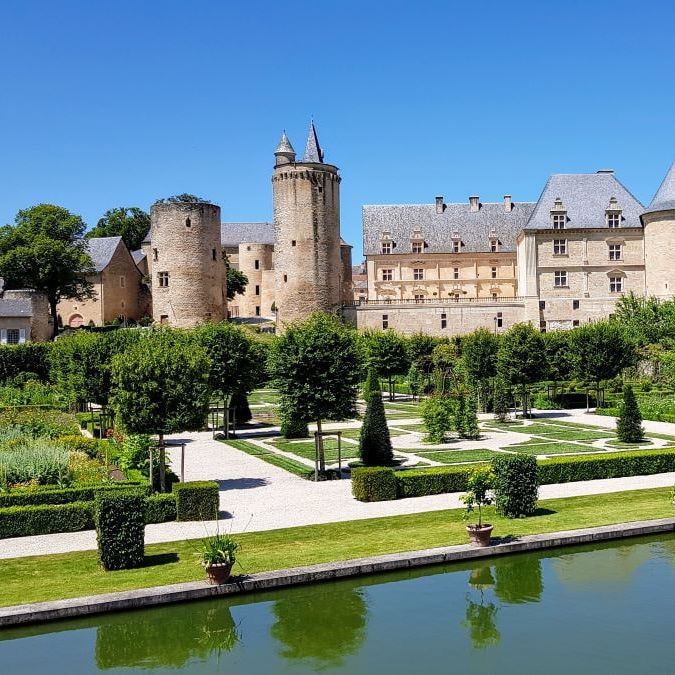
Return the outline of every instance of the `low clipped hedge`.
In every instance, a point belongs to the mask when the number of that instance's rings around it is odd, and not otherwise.
[[[146,500],[145,522],[147,524],[167,522],[176,520],[176,498],[171,492],[164,494],[157,494],[149,496]]]
[[[172,492],[176,500],[176,520],[181,521],[214,520],[218,519],[219,505],[219,487],[215,481],[195,481],[191,482],[178,483],[173,486]]]
[[[352,470],[352,489],[353,495],[357,500],[368,502],[392,500],[397,498],[397,478],[393,469],[385,467],[363,467]]]
[[[538,461],[537,473],[540,485],[663,473],[675,471],[675,448],[658,450],[628,451],[590,455],[569,456]],[[465,491],[467,487],[467,480],[472,469],[485,464],[476,463],[469,466],[453,466],[406,470],[393,472],[397,490],[394,496],[384,497],[384,499],[406,498]],[[354,485],[355,474],[365,469],[354,470],[352,477],[352,491],[355,497],[362,501],[373,501],[362,497],[369,494],[361,488]]]
[[[81,487],[54,489],[38,489],[34,488],[20,489],[0,494],[0,508],[15,506],[33,506],[51,504],[64,504],[76,502],[94,501],[96,491],[103,490],[127,490],[131,488],[148,489],[140,483],[124,481],[107,485],[96,485]]]
[[[104,569],[109,570],[129,569],[139,567],[144,562],[145,499],[142,495],[129,491],[109,492],[97,492],[95,502],[95,521],[99,559]]]

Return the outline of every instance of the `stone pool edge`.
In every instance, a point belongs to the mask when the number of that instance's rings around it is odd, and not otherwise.
[[[212,586],[203,581],[198,581],[90,596],[0,608],[0,628],[59,620],[110,612],[144,608],[173,603],[280,588],[370,574],[487,557],[653,534],[675,532],[675,517],[525,536],[479,549],[469,544],[382,555],[253,574],[220,586]]]

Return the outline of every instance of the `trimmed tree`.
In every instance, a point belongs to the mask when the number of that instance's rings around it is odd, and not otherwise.
[[[388,426],[386,420],[381,392],[372,390],[367,401],[367,407],[360,432],[359,445],[359,451],[361,459],[366,466],[383,466],[391,464],[393,460],[393,453]]]
[[[499,346],[499,338],[491,331],[481,328],[463,337],[461,344],[461,356],[467,378],[471,386],[476,388],[483,411],[487,411],[491,379],[496,376],[497,368],[497,353]]]
[[[430,443],[439,444],[444,441],[446,432],[453,428],[453,406],[450,398],[446,396],[433,395],[426,400],[422,406],[422,415],[427,434],[425,440]]]
[[[114,388],[111,403],[125,428],[129,433],[149,433],[158,435],[160,449],[159,466],[160,490],[166,491],[164,435],[171,433],[201,429],[207,418],[210,394],[208,383],[210,361],[205,350],[185,333],[177,330],[163,329],[145,336],[123,353],[112,357],[112,377]]]
[[[406,338],[393,330],[389,329],[382,331],[367,331],[363,333],[362,339],[369,367],[374,369],[379,376],[388,379],[389,400],[394,401],[394,391],[393,376],[407,373],[410,363],[408,354]]]
[[[496,511],[509,518],[523,517],[533,515],[536,509],[538,494],[538,470],[536,458],[530,455],[520,454],[499,454],[492,462],[492,467],[495,477],[494,487]]]
[[[509,396],[508,389],[500,379],[497,379],[494,384],[493,401],[493,411],[494,417],[498,422],[505,423],[508,419],[510,407],[509,406]]]
[[[271,345],[268,363],[273,385],[279,390],[281,403],[286,409],[295,411],[298,416],[305,420],[314,420],[317,424],[317,455],[320,472],[325,472],[325,459],[322,434],[322,421],[326,419],[338,421],[355,418],[356,412],[356,400],[361,373],[356,332],[341,323],[337,317],[328,314],[316,313],[301,322],[291,323]]]
[[[644,439],[644,430],[642,426],[642,419],[637,400],[631,386],[626,384],[623,393],[623,399],[621,403],[619,415],[616,422],[617,436],[620,441],[626,443],[638,443]]]
[[[373,394],[377,394],[381,396],[381,390],[379,378],[376,372],[373,368],[369,368],[365,382],[362,391],[363,399],[367,402]]]
[[[456,398],[455,403],[453,419],[453,425],[455,430],[461,438],[466,437],[466,397],[464,393],[460,393]]]
[[[415,361],[411,365],[407,375],[407,382],[409,390],[413,400],[414,401],[419,398],[424,382],[424,376],[419,366]]]
[[[464,414],[464,422],[463,426],[464,438],[475,440],[480,437],[480,431],[478,421],[478,408],[476,398],[471,392],[466,399]]]
[[[88,279],[96,273],[86,247],[86,241],[82,238],[87,227],[80,216],[71,213],[65,208],[49,204],[40,204],[18,212],[13,226],[0,227],[0,277],[4,277],[7,288],[30,288],[45,295],[49,304],[52,323],[52,337],[58,335],[58,322],[57,305],[63,299],[74,299],[83,300],[93,297],[93,285]]]

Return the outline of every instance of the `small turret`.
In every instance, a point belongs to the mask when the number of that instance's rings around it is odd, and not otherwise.
[[[310,163],[323,163],[324,155],[319,143],[316,129],[312,120],[310,124],[304,155],[302,161]]]
[[[276,150],[275,149],[276,166],[278,166],[295,162],[295,151],[287,136],[285,130],[282,135]]]

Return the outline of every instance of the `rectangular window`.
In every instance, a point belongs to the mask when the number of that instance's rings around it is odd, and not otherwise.
[[[422,294],[415,294],[414,297],[415,302],[420,302],[424,301],[425,296]]]
[[[580,306],[580,301],[578,300],[573,300],[572,302],[572,306],[573,310],[578,310]]]
[[[392,250],[392,247],[391,242],[382,242],[381,249],[381,253],[384,254],[391,254]]]
[[[490,243],[490,251],[494,253],[494,252],[498,252],[499,248],[499,244],[498,240],[491,240]]]
[[[413,271],[413,279],[417,281],[425,279],[424,278],[424,272],[423,268],[414,268]]]
[[[260,262],[257,258],[254,262],[254,268],[255,270],[259,270],[260,268]]]
[[[495,318],[496,320],[496,324],[497,328],[502,328],[503,326],[503,316],[502,312],[498,312]]]
[[[121,276],[120,279],[120,287],[123,288],[125,287],[125,281],[126,281],[124,276]]]
[[[497,267],[491,267],[491,277],[492,279],[496,279],[497,277]]]
[[[260,287],[259,285],[255,285],[255,295],[258,296],[260,295]]]
[[[256,306],[255,309],[255,314],[256,316],[260,316],[260,306]]]
[[[609,250],[609,261],[617,261],[621,260],[622,256],[622,248],[621,244],[609,244],[608,248]]]
[[[423,243],[421,242],[413,242],[412,245],[412,253],[421,254],[423,251]]]
[[[616,276],[614,277],[610,277],[610,293],[619,293],[623,291],[623,277]]]
[[[382,327],[383,329],[387,329],[389,326],[389,321],[388,314],[383,314],[382,317]]]
[[[554,287],[568,287],[568,278],[567,271],[554,271]]]
[[[169,285],[169,272],[165,271],[161,271],[163,272],[158,272],[158,281],[159,287],[168,287]]]
[[[153,259],[154,261],[158,261],[158,250],[157,248],[153,248]]]
[[[393,279],[393,270],[391,269],[382,269],[381,272],[382,277],[382,281],[392,281]]]
[[[441,317],[441,329],[446,329],[447,327],[447,315],[446,313],[442,313],[440,319]]]
[[[214,247],[214,249],[212,249],[212,260],[215,261],[217,260],[217,251]]]
[[[461,242],[459,241],[453,241],[452,244],[452,252],[454,253],[458,253],[460,252]]]
[[[553,229],[564,229],[566,221],[566,214],[553,214],[552,218],[553,222]]]
[[[567,255],[566,239],[553,239],[553,255]]]
[[[607,213],[607,224],[609,228],[618,228],[620,225],[620,219],[621,217],[619,213]]]
[[[160,315],[160,323],[161,325],[165,325],[168,324],[168,315]]]
[[[7,344],[19,344],[20,340],[20,329],[7,329]]]
[[[459,280],[460,276],[459,268],[455,267],[453,270],[453,279],[457,280],[458,278]]]
[[[541,300],[540,302],[539,300],[539,310],[544,312],[546,305],[545,301]]]
[[[495,292],[492,293],[492,297],[495,301],[496,300],[498,296],[499,295]]]
[[[293,248],[294,247],[296,246],[296,240],[292,240],[291,244]]]
[[[579,320],[573,320],[572,324],[574,328],[575,327],[579,327],[580,323]]]

